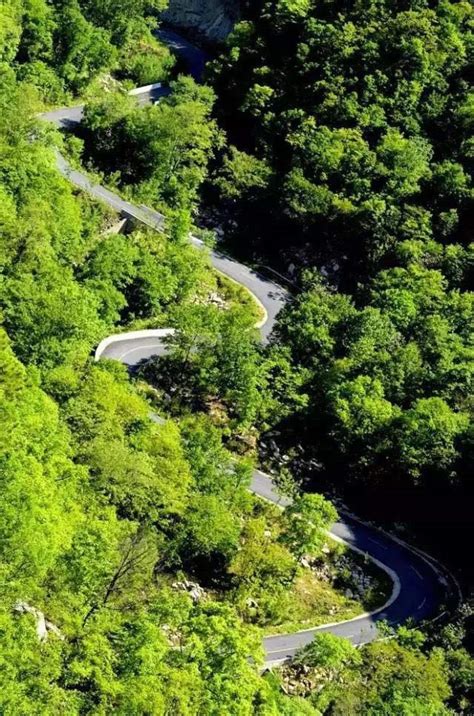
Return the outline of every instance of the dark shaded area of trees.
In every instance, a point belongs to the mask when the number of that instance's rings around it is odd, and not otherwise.
[[[208,72],[219,98],[218,109],[231,146],[214,181],[218,207],[234,228],[235,244],[241,252],[267,257],[280,267],[338,263],[341,284],[352,291],[356,283],[391,263],[401,243],[414,239],[421,252],[434,241],[439,242],[453,262],[462,261],[471,233],[473,219],[472,198],[472,4],[465,2],[329,2],[260,1],[246,6],[243,19],[228,39],[228,47]]]
[[[221,309],[207,301],[217,284],[205,257],[183,241],[210,158],[222,145],[222,137],[210,117],[213,93],[184,78],[177,81],[172,99],[142,112],[118,92],[99,102],[96,91],[86,110],[88,153],[107,171],[121,170],[120,185],[168,210],[168,237],[137,230],[128,236],[108,233],[114,217],[72,189],[56,170],[52,147],[62,142],[56,132],[36,119],[44,100],[55,103],[84,91],[105,71],[144,82],[168,74],[171,58],[151,39],[148,15],[160,6],[142,2],[51,2],[3,2],[0,12],[0,398],[0,710],[1,714],[157,714],[262,716],[336,714],[471,714],[474,684],[472,616],[467,608],[450,624],[427,635],[404,628],[391,640],[359,650],[326,634],[298,656],[294,669],[315,672],[314,688],[289,697],[283,675],[261,673],[261,633],[241,615],[256,595],[269,624],[287,598],[302,556],[308,552],[324,561],[325,529],[335,517],[334,507],[319,494],[297,495],[292,508],[283,513],[254,502],[247,489],[257,436],[278,428],[296,475],[315,465],[314,484],[368,486],[372,494],[387,494],[391,486],[426,498],[437,484],[456,500],[469,494],[469,342],[472,305],[467,291],[468,255],[462,243],[467,192],[465,155],[454,158],[470,105],[459,103],[463,87],[453,78],[462,66],[466,4],[442,5],[457,52],[436,58],[450,85],[431,101],[451,110],[454,139],[434,168],[431,150],[414,129],[396,123],[369,141],[364,132],[320,133],[297,112],[292,140],[306,158],[288,177],[289,185],[279,226],[293,226],[300,247],[327,200],[341,239],[325,257],[348,251],[341,213],[348,212],[357,228],[365,189],[352,165],[359,163],[393,214],[398,206],[407,228],[396,241],[374,239],[374,253],[350,252],[348,262],[361,276],[362,255],[371,261],[355,294],[338,293],[314,271],[304,276],[302,292],[281,317],[273,344],[262,349],[252,328],[255,317],[234,304]],[[283,58],[274,49],[275,64],[249,95],[249,115],[227,158],[214,184],[244,229],[245,211],[259,229],[253,204],[276,211],[272,196],[289,151],[270,116],[266,135],[275,137],[271,151],[255,139],[263,126],[274,75],[285,123],[284,84],[308,113],[312,102],[343,127],[349,112],[342,90],[324,110],[325,87],[311,100],[277,69]],[[170,324],[178,328],[166,359],[149,363],[134,381],[117,362],[94,364],[90,355],[101,338],[117,329]],[[255,19],[288,38],[302,22],[312,26],[313,52],[325,46],[308,1],[269,4]],[[428,18],[404,18],[395,45],[423,55],[436,28]],[[424,191],[431,180],[449,188],[437,206],[398,199]],[[56,628],[40,643],[33,615],[18,608],[20,602],[41,610]],[[195,599],[172,584],[191,575],[210,590],[206,600]],[[232,65],[249,28],[245,24],[233,37]],[[314,162],[318,165],[308,186],[298,171]],[[331,218],[325,215],[324,253],[332,242]],[[150,420],[151,407],[171,416],[163,425]],[[346,176],[346,158],[352,174],[344,191],[334,185]],[[318,5],[334,24],[336,5]],[[380,256],[396,265],[375,274]],[[303,436],[307,452],[296,459],[296,446]],[[373,32],[386,31],[376,11]],[[352,11],[370,16],[371,2]],[[382,52],[373,48],[372,75]],[[295,486],[287,468],[280,483]],[[320,247],[305,254],[318,264]],[[349,27],[340,52],[351,48]],[[414,42],[421,25],[426,43]],[[370,36],[359,43],[370,54]],[[300,222],[304,207],[314,217]]]
[[[449,288],[441,272],[411,262],[406,266],[382,272],[353,298],[332,291],[318,275],[307,275],[305,290],[282,315],[277,330],[278,340],[290,347],[292,364],[304,373],[305,408],[280,425],[282,443],[293,457],[293,470],[304,481],[326,489],[345,490],[355,505],[389,524],[402,520],[424,533],[428,541],[434,540],[450,560],[461,566],[466,577],[470,570],[463,544],[472,535],[472,329],[473,311],[472,294]],[[306,447],[303,453],[294,451],[295,443]]]
[[[296,297],[280,319],[272,349],[284,350],[298,399],[271,424],[281,450],[291,457],[292,470],[313,487],[346,492],[355,503],[377,517],[410,523],[451,553],[457,540],[471,539],[473,494],[472,391],[473,361],[472,249],[473,203],[472,4],[464,2],[295,2],[283,0],[248,4],[225,49],[208,71],[216,92],[219,117],[228,134],[230,146],[216,170],[205,199],[227,229],[234,250],[285,271],[293,263]],[[458,561],[466,566],[466,556],[461,548]]]

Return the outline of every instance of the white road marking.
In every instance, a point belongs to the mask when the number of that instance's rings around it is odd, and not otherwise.
[[[289,657],[292,655],[283,649],[277,649],[279,650],[271,651],[267,651],[266,654],[268,656],[274,654],[280,654],[286,656],[284,657]]]
[[[159,344],[145,345],[141,345],[137,347],[128,350],[118,356],[119,361],[120,360],[129,355],[133,353],[144,349],[155,348],[162,348],[163,344],[161,343]]]
[[[98,185],[93,184],[87,177],[71,168],[57,151],[57,161],[59,170],[75,184],[97,198],[116,208],[124,215],[134,217],[139,221],[158,230],[163,230],[164,216],[145,207],[138,207],[124,201],[118,196]],[[244,286],[250,291],[255,287],[255,275],[251,270],[216,252],[211,252],[212,263],[217,271],[221,271],[229,277]],[[267,299],[271,299],[273,307],[269,317],[272,324],[276,314],[275,304],[278,299],[278,309],[284,301],[282,290],[273,286],[269,280],[258,277],[256,285],[261,295]],[[389,574],[394,584],[394,588],[390,600],[380,610],[375,610],[372,614],[379,612],[380,616],[386,616],[384,611],[397,599],[401,586],[397,575],[389,568],[385,566],[378,560],[371,557],[372,561]],[[122,360],[127,356],[135,352],[165,347],[161,342],[157,344],[136,346],[123,352],[117,360]],[[287,649],[293,652],[294,646],[288,646],[266,653],[285,657],[289,656]],[[302,631],[316,632],[340,625],[345,622],[340,622]],[[79,111],[78,120],[81,118],[82,108],[65,110],[66,115],[69,111],[75,120],[77,111]],[[372,537],[368,537],[372,543],[385,550],[390,548]],[[187,49],[187,43],[174,39],[174,47]],[[365,552],[359,549],[349,540],[347,544],[350,548],[362,554]],[[60,110],[50,115],[58,118],[60,123],[62,118]],[[352,620],[345,620],[356,622],[370,615],[362,615]],[[422,576],[415,567],[410,567],[422,581]],[[270,285],[271,291],[267,287],[263,291],[263,280]],[[426,601],[426,597],[416,609],[422,609]],[[200,245],[200,241],[192,237],[193,243]],[[362,628],[360,637],[368,630]],[[270,490],[271,498],[275,499],[272,490]],[[369,630],[375,630],[375,626],[370,626]],[[353,638],[357,634],[351,634],[348,638]],[[344,542],[341,538],[337,540]]]
[[[423,580],[423,576],[420,573],[414,566],[410,565],[410,569],[414,572],[416,573],[416,575],[421,579],[419,580]]]
[[[377,540],[371,537],[368,537],[368,539],[372,542],[376,544],[383,549],[387,551],[388,547]]]

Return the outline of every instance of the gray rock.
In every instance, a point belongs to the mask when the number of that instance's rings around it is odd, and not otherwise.
[[[208,40],[220,42],[226,38],[239,18],[240,14],[240,3],[236,0],[170,0],[168,9],[163,14],[163,19],[167,22],[182,28],[193,30],[205,36]]]
[[[13,608],[15,612],[22,614],[29,613],[35,618],[37,635],[39,641],[46,641],[48,638],[48,633],[51,632],[63,640],[64,638],[58,627],[48,620],[45,617],[44,613],[40,610],[23,601],[17,601]]]

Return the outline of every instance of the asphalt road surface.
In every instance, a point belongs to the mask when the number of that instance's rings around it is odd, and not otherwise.
[[[154,32],[156,36],[162,41],[178,56],[183,60],[189,73],[198,81],[201,79],[205,66],[206,62],[208,58],[206,53],[200,48],[194,45],[190,42],[174,31],[168,28],[161,28]]]
[[[434,617],[453,595],[457,596],[457,587],[450,575],[440,566],[390,535],[364,523],[353,516],[342,513],[342,518],[329,530],[332,537],[346,544],[377,564],[389,574],[393,584],[392,594],[386,605],[375,613],[363,615],[349,621],[322,626],[297,633],[265,637],[264,644],[268,664],[281,662],[295,654],[298,649],[312,640],[315,633],[327,631],[347,638],[357,646],[377,638],[377,622],[383,620],[394,626],[410,620],[420,622]],[[277,315],[288,299],[288,293],[274,282],[218,251],[210,251],[210,258],[214,267],[252,292],[264,309],[265,315],[264,323],[260,328],[263,341],[267,340],[274,326]],[[72,169],[65,158],[57,153],[58,170],[77,187],[113,208],[123,216],[132,218],[158,231],[164,231],[165,217],[152,209],[126,202],[113,192],[92,182],[84,173]],[[128,337],[124,334],[109,338],[96,357],[118,360],[132,368],[148,358],[166,353],[166,342],[149,331],[141,331],[139,336]],[[160,30],[158,34],[177,52],[181,52],[196,78],[201,77],[206,55],[171,31]],[[288,499],[279,495],[270,476],[255,470],[250,489],[256,494],[285,508],[289,503]],[[82,107],[58,109],[42,116],[63,128],[71,128],[82,120]],[[139,93],[141,103],[157,100],[156,91]],[[206,249],[201,241],[191,236],[190,240],[200,250]],[[163,422],[162,417],[152,414],[154,422]],[[159,92],[166,93],[166,88],[159,88]]]
[[[391,596],[386,605],[375,613],[363,615],[349,621],[322,626],[296,633],[272,636],[264,639],[267,665],[279,663],[294,655],[297,650],[311,641],[315,633],[327,631],[347,638],[356,645],[366,644],[378,637],[376,623],[382,620],[394,627],[409,620],[421,622],[435,616],[456,588],[448,574],[438,565],[400,541],[384,532],[362,522],[354,516],[341,512],[341,518],[331,528],[329,534],[372,561],[389,575],[393,585]],[[165,341],[147,331],[143,331],[131,338],[127,333],[107,338],[108,344],[96,354],[96,359],[117,359],[133,369],[142,361],[157,355],[164,355],[167,349]],[[263,330],[264,335],[268,336],[283,302],[284,293],[266,279],[262,279],[258,294],[267,312],[268,318]],[[284,508],[290,504],[290,499],[279,494],[271,476],[255,469],[250,488],[255,494]],[[240,276],[243,285],[253,291],[259,276],[250,272],[250,283],[245,282],[249,271],[242,266]],[[219,271],[223,268],[219,263]]]

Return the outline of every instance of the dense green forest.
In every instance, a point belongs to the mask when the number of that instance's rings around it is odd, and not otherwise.
[[[61,1],[48,3],[42,0],[10,0],[2,3],[1,60],[15,68],[19,80],[28,82],[39,88],[45,99],[54,102],[62,102],[68,93],[75,94],[84,90],[100,73],[115,70],[118,76],[140,83],[152,82],[166,78],[174,62],[168,50],[156,41],[151,30],[156,23],[151,16],[163,7],[161,0],[149,2],[134,0],[112,3],[103,1],[95,2]]]
[[[208,72],[218,97],[218,113],[230,143],[207,191],[210,214],[216,213],[236,251],[286,272],[298,285],[296,299],[281,318],[276,341],[287,350],[292,368],[300,377],[306,406],[283,424],[274,424],[285,450],[294,456],[293,470],[307,477],[312,467],[314,485],[336,486],[373,501],[378,517],[385,509],[387,521],[407,520],[433,532],[442,523],[460,529],[457,538],[469,537],[472,526],[472,394],[473,278],[472,228],[474,223],[473,152],[474,107],[472,89],[474,50],[472,3],[464,2],[318,2],[281,0],[249,4],[222,54]]]
[[[472,5],[467,2],[320,2],[283,0],[275,2],[254,2],[228,41],[229,49],[214,65],[212,76],[219,99],[219,108],[232,145],[219,176],[220,199],[227,202],[247,246],[271,253],[277,248],[286,264],[338,261],[341,285],[353,288],[356,282],[395,262],[415,260],[445,271],[455,286],[463,285],[472,218]]]
[[[363,611],[364,604],[343,602],[348,557],[326,544],[325,528],[337,517],[334,505],[318,493],[298,493],[295,483],[311,477],[313,488],[363,487],[372,495],[402,492],[414,504],[439,490],[446,513],[427,501],[428,522],[471,511],[472,438],[469,425],[473,296],[469,292],[469,222],[472,217],[472,64],[471,6],[467,3],[367,2],[351,5],[293,0],[254,4],[209,72],[209,87],[177,73],[171,52],[152,35],[163,1],[13,0],[0,4],[0,614],[0,715],[99,714],[211,716],[379,714],[414,716],[474,713],[474,628],[470,606],[424,632],[403,626],[393,638],[356,649],[346,640],[322,633],[285,669],[263,674],[262,633],[294,621],[296,597],[309,582],[301,558],[309,552],[335,579],[323,584],[312,576],[315,600],[310,617],[330,621],[323,607]],[[263,348],[254,329],[255,308],[212,271],[207,256],[184,241],[200,202],[207,213],[226,227],[230,243],[254,261],[266,259],[282,270],[292,260],[299,289],[283,313],[271,344]],[[166,236],[140,228],[127,235],[112,233],[116,216],[73,188],[57,171],[53,148],[59,147],[126,195],[161,209],[169,219]],[[179,327],[166,358],[152,360],[132,377],[118,362],[93,362],[93,350],[104,336],[124,328]],[[288,457],[280,479],[282,491],[295,495],[292,507],[283,512],[257,500],[247,490],[260,436],[270,433]],[[83,136],[63,137],[36,116],[44,107],[86,100]],[[155,106],[138,108],[123,89],[156,80],[171,81],[172,93]],[[390,497],[397,516],[417,522]],[[168,418],[163,423],[150,420],[151,408]]]

